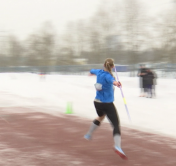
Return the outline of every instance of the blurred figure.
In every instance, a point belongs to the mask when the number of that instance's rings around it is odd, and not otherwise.
[[[145,65],[140,65],[140,68],[137,75],[137,76],[141,77],[140,78],[139,82],[140,80],[139,84],[140,82],[140,86],[141,92],[140,97],[145,97],[145,94],[147,89],[146,85],[147,86],[144,78],[147,72],[146,71]]]
[[[154,74],[149,68],[147,69],[146,70],[146,74],[144,76],[144,78],[143,78],[146,85],[146,90],[145,90],[147,94],[146,95],[147,98],[152,98],[153,96],[152,89],[154,84],[153,79],[154,81]]]
[[[152,87],[153,97],[156,97],[156,88],[157,80],[157,76],[156,71],[155,73],[152,69],[152,72],[154,76],[153,83]]]
[[[39,76],[40,74],[40,79],[43,80],[45,79],[45,72],[40,72]]]

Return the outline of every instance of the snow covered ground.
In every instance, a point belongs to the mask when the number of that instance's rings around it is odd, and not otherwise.
[[[0,73],[0,107],[17,107],[21,106],[26,107],[33,107],[38,108],[37,111],[46,112],[57,116],[57,112],[62,112],[63,114],[66,110],[67,103],[71,102],[73,107],[73,111],[75,115],[91,119],[95,118],[97,116],[94,108],[93,101],[95,94],[94,84],[97,77],[84,75],[80,76],[76,75],[47,75],[45,79],[40,79],[39,75],[35,74],[27,73]],[[119,76],[121,82],[123,86],[123,92],[125,96],[127,103],[132,122],[129,121],[121,95],[120,89],[116,88],[115,93],[115,104],[117,108],[121,121],[121,125],[149,132],[158,133],[176,138],[176,79],[166,79],[160,78],[157,80],[156,93],[156,98],[140,98],[139,95],[140,90],[139,87],[139,77],[128,77],[128,73],[120,73]],[[108,122],[107,118],[105,121]]]

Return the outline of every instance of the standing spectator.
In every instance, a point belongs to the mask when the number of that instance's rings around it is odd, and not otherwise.
[[[154,83],[154,74],[150,69],[146,69],[147,72],[145,76],[144,75],[144,80],[146,84],[146,88],[147,96],[145,97],[149,98],[147,97],[152,98],[153,96],[152,90]]]
[[[145,65],[140,65],[140,68],[138,72],[138,76],[140,77],[140,84],[141,92],[140,97],[145,97],[146,90],[146,86],[145,79],[144,78],[146,74],[146,70]]]
[[[152,69],[152,71],[154,75],[153,84],[152,88],[153,92],[153,94],[156,98],[156,88],[157,80],[156,82],[157,76],[156,71],[155,73]]]

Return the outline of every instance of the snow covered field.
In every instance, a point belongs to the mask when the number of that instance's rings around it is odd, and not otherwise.
[[[64,113],[66,110],[67,103],[71,102],[73,107],[73,111],[75,115],[91,119],[95,118],[97,116],[94,108],[93,101],[95,94],[94,84],[97,78],[93,76],[63,75],[47,75],[45,79],[40,79],[39,75],[35,74],[27,73],[0,73],[0,107],[33,107],[37,108],[36,111],[46,112],[57,116],[59,112]],[[141,130],[150,132],[159,133],[163,135],[167,135],[176,138],[176,79],[166,79],[160,78],[157,80],[156,93],[156,98],[140,98],[139,95],[140,90],[139,87],[139,77],[129,77],[124,73],[120,73],[119,76],[121,82],[123,86],[123,90],[127,103],[132,122],[129,121],[121,95],[120,90],[116,87],[115,94],[115,104],[117,108],[121,121],[121,125]],[[108,122],[107,118],[105,121]]]

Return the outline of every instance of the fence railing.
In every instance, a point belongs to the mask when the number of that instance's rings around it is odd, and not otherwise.
[[[85,65],[69,65],[61,66],[32,66],[8,67],[0,67],[0,73],[22,73],[26,72],[35,73],[44,73],[49,74],[53,73],[66,74],[83,74],[89,72],[91,68],[98,69],[103,69],[103,65],[101,64],[87,64]],[[159,77],[171,77],[176,78],[176,64],[147,64],[146,66],[150,68],[152,68],[157,74],[158,72]],[[123,65],[115,64],[117,72],[130,72],[137,73],[137,72],[139,68],[139,64],[133,65]],[[136,76],[136,74],[132,74],[134,75],[129,75],[132,76]]]

